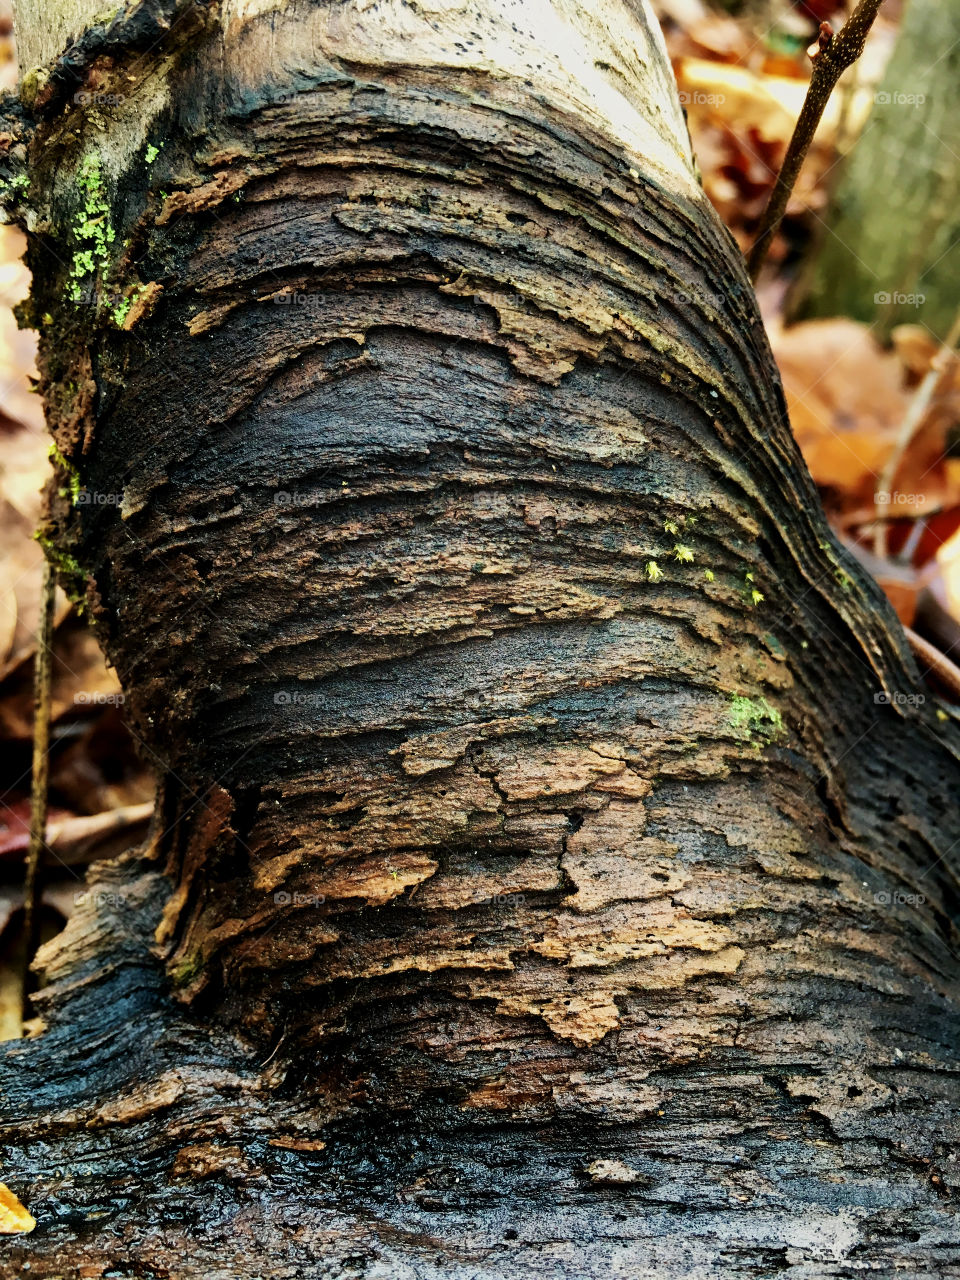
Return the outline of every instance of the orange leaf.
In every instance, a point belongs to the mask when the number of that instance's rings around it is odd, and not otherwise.
[[[32,1232],[36,1226],[36,1220],[4,1183],[0,1183],[0,1234],[12,1234]]]

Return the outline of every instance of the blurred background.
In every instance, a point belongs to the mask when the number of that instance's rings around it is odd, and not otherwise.
[[[785,384],[793,428],[835,529],[882,584],[902,620],[934,648],[923,667],[944,714],[957,714],[960,697],[960,619],[960,365],[954,353],[960,333],[960,0],[886,0],[861,60],[846,74],[830,103],[757,287],[763,314]],[[749,247],[803,102],[821,22],[841,26],[850,8],[833,0],[656,0],[706,191],[741,248]],[[10,308],[28,293],[23,236],[12,227],[0,227],[0,908],[0,1040],[21,1034],[17,976],[22,938],[22,874],[28,834],[33,670],[42,553],[33,536],[50,467],[40,402],[33,390],[34,334],[18,330]],[[154,789],[149,754],[124,719],[122,692],[83,619],[59,591],[56,606],[49,828],[42,925],[44,938],[60,929],[82,893],[85,864],[128,848],[145,834]],[[10,0],[0,0],[0,88],[16,84]]]

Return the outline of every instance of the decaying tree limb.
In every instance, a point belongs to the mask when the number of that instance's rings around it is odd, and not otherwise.
[[[180,1276],[274,1276],[757,1276],[957,1267],[956,1184],[956,727],[937,718],[883,596],[830,536],[789,431],[780,386],[738,251],[699,190],[663,45],[646,5],[486,0],[469,7],[351,1],[172,9],[163,35],[147,48],[135,8],[76,41],[33,33],[27,205],[44,392],[68,495],[50,494],[50,538],[64,576],[87,597],[143,738],[167,775],[148,847],[99,871],[63,938],[44,949],[43,1036],[9,1051],[3,1066],[5,1179],[38,1219],[28,1246],[33,1277],[127,1269]],[[70,479],[104,501],[69,502]]]

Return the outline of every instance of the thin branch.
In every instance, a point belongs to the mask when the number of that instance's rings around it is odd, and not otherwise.
[[[880,558],[886,558],[887,552],[887,518],[891,514],[887,505],[891,502],[895,479],[910,443],[925,419],[956,347],[960,341],[960,312],[958,312],[947,338],[915,392],[900,428],[895,445],[884,464],[875,499],[874,551]],[[884,515],[879,508],[879,502],[884,503]]]
[[[34,675],[34,708],[30,832],[25,874],[24,921],[24,951],[21,978],[21,1009],[24,1022],[29,1012],[30,965],[37,950],[42,882],[42,869],[47,823],[53,627],[56,578],[50,562],[44,557],[41,584],[41,601]]]
[[[747,264],[751,279],[755,282],[786,209],[790,197],[830,96],[843,72],[859,58],[872,25],[883,0],[861,0],[855,11],[837,34],[833,34],[828,23],[821,24],[819,48],[813,56],[813,70],[806,97],[778,177],[763,214],[757,236],[749,255]]]
[[[936,646],[919,635],[908,627],[903,626],[913,654],[919,665],[926,664],[927,670],[921,673],[925,675],[934,674],[956,699],[960,700],[960,669]]]

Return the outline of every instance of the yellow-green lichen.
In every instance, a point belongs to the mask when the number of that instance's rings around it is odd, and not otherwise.
[[[750,738],[756,733],[769,739],[776,739],[783,735],[785,730],[782,714],[763,697],[752,699],[742,695],[732,695],[729,711],[729,720],[732,727]]]

